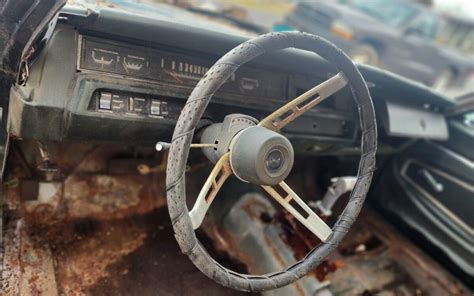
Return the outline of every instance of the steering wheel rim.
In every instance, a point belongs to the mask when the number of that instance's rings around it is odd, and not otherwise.
[[[197,268],[207,276],[223,286],[243,291],[256,292],[279,288],[298,280],[319,264],[334,250],[344,237],[360,212],[370,185],[375,167],[375,156],[377,145],[377,131],[375,114],[372,101],[364,79],[349,57],[333,44],[323,38],[306,33],[296,32],[281,32],[265,34],[247,41],[237,46],[217,61],[196,86],[183,108],[176,125],[169,151],[166,184],[168,209],[177,241],[182,252],[187,255]],[[240,66],[265,53],[292,47],[314,52],[335,65],[338,70],[346,76],[354,99],[358,107],[361,130],[361,157],[358,170],[357,180],[346,207],[333,227],[329,238],[314,248],[301,260],[284,270],[279,272],[261,275],[240,274],[223,267],[210,256],[195,235],[186,203],[185,186],[185,170],[191,143],[195,129],[209,102],[214,94],[220,87]]]

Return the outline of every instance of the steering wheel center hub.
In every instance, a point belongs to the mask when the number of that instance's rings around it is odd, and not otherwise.
[[[230,146],[230,162],[232,170],[237,177],[246,182],[261,185],[274,185],[279,183],[285,179],[291,171],[294,161],[294,152],[290,142],[284,136],[280,134],[262,127],[254,126],[243,130],[234,137]]]
[[[265,160],[266,170],[271,173],[277,172],[282,166],[285,160],[284,157],[283,153],[279,149],[275,149],[270,151],[267,155]]]

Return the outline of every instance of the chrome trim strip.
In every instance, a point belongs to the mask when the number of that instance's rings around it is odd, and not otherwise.
[[[437,148],[448,154],[457,160],[461,162],[470,168],[474,170],[474,162],[458,153],[455,152],[441,145],[430,142],[430,144],[431,144]]]
[[[443,177],[457,184],[471,192],[474,192],[474,186],[466,183],[453,177],[448,174],[414,159],[408,159],[403,165],[401,170],[401,174],[402,178],[415,188],[424,197],[430,202],[444,213],[453,221],[464,229],[470,234],[474,236],[474,228],[472,228],[468,225],[458,216],[440,202],[433,196],[423,188],[407,175],[407,171],[411,163],[415,163],[421,166],[433,171]]]

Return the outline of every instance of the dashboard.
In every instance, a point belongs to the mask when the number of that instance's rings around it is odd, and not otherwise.
[[[213,64],[209,59],[200,58],[187,54],[182,54],[122,43],[109,40],[83,36],[79,36],[79,46],[80,56],[78,60],[78,71],[85,71],[102,72],[108,75],[130,79],[165,83],[170,87],[184,87],[193,88],[205,74]],[[122,116],[128,116],[172,119],[176,120],[183,103],[172,99],[156,98],[141,94],[104,90],[96,93],[93,97],[88,110],[116,114]],[[222,86],[219,95],[225,99],[233,95],[259,98],[259,102],[285,103],[288,74],[254,69],[244,67],[231,76]]]
[[[194,87],[205,74],[213,64],[210,60],[196,57],[186,54],[182,54],[142,47],[134,46],[106,40],[80,36],[79,38],[81,55],[79,61],[79,70],[91,70],[127,76],[133,78],[160,81],[183,86]],[[285,94],[287,78],[285,74],[248,68],[236,72],[221,88],[223,93],[231,93],[259,97],[266,100],[274,100],[283,101]]]
[[[124,16],[106,14],[101,18],[94,18],[90,22],[82,17],[72,16],[58,25],[50,40],[32,62],[27,84],[12,87],[10,105],[9,130],[12,135],[20,138],[58,141],[79,140],[150,145],[158,141],[169,141],[177,118],[187,98],[196,84],[218,58],[245,39],[190,27],[147,20],[146,24],[127,19],[128,23],[119,33],[110,29]],[[228,113],[244,113],[259,119],[338,72],[333,67],[316,55],[294,50],[286,50],[266,55],[242,67],[226,81],[213,98],[203,117],[202,125],[221,121]],[[447,138],[447,130],[441,129],[446,124],[441,112],[452,105],[425,88],[375,68],[358,66],[369,85],[382,131],[382,141],[391,137],[408,138],[417,137],[443,139]],[[344,148],[358,146],[359,132],[357,111],[350,89],[346,87],[282,130],[292,143],[296,151],[320,153],[324,152],[335,153]],[[400,114],[407,114],[411,118],[423,115],[421,133],[414,133],[412,127],[394,124]],[[420,125],[416,120],[410,124]]]

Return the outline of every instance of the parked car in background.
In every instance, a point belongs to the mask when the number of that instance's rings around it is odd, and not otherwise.
[[[464,86],[474,76],[474,62],[472,58],[452,49],[442,45],[440,35],[444,28],[446,22],[443,18],[426,7],[407,0],[375,0],[371,1],[355,0],[341,0],[337,1],[320,1],[302,2],[296,5],[295,9],[285,19],[284,24],[286,28],[309,32],[319,35],[335,43],[351,56],[356,62],[374,65],[415,80],[443,91],[448,88]]]
[[[449,48],[446,50],[459,58],[469,60],[466,64],[468,65],[474,61],[474,20],[463,18],[450,14],[444,14],[443,16],[446,22],[446,26],[441,34],[440,39],[443,45],[443,48]],[[447,94],[451,97],[456,97],[469,92],[474,92],[474,71],[466,71],[465,79],[459,79],[451,84],[449,89],[447,89]],[[460,55],[455,53],[459,52],[463,53]]]

